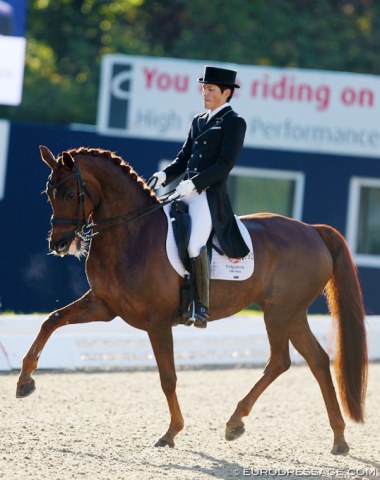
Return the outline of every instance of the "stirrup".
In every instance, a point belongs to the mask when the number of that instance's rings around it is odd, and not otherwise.
[[[193,325],[194,321],[195,321],[193,317],[192,319],[192,315],[190,309],[189,310],[183,313],[182,316],[182,324],[186,326],[190,326]]]
[[[194,322],[194,327],[201,328],[206,328],[207,326],[207,322],[210,315],[207,308],[199,302],[196,306],[196,312],[195,314],[196,318]]]
[[[198,328],[207,328],[207,321],[210,316],[207,308],[199,302],[192,302],[188,311],[183,314],[183,321],[184,325],[189,326],[193,325]]]
[[[194,323],[194,327],[200,328],[205,329],[203,328],[207,328],[207,319],[204,317],[200,318],[197,318]]]
[[[194,312],[194,326],[198,328],[206,328],[207,326],[207,322],[210,315],[207,308],[202,304],[200,302],[196,302]]]
[[[195,303],[196,302],[192,301],[189,306],[188,310],[182,314],[182,318],[183,322],[184,325],[189,326],[193,325],[196,319],[195,314]]]

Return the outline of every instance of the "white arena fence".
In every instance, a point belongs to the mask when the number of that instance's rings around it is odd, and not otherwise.
[[[64,326],[54,332],[44,348],[39,361],[39,369],[106,369],[155,367],[155,361],[147,333],[130,326],[119,318],[115,318],[112,322],[97,322],[86,324]],[[269,353],[269,345],[262,315],[237,315],[232,317],[209,323],[207,330],[180,325],[173,328],[176,365],[185,367],[204,366],[232,366],[248,364],[261,365],[266,363]],[[45,315],[1,315],[0,320],[0,371],[8,371],[20,368],[23,358],[38,332]],[[331,320],[328,316],[310,315],[309,322],[313,333],[332,359]],[[380,316],[368,316],[366,320],[368,336],[369,357],[371,361],[380,360]],[[303,359],[291,345],[290,350],[293,363],[304,363]]]

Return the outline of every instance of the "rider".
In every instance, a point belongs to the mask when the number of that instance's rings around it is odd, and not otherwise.
[[[236,83],[236,71],[206,66],[203,77],[198,79],[202,86],[203,105],[208,111],[194,117],[187,139],[175,160],[162,171],[154,173],[149,182],[157,188],[168,184],[180,176],[185,175],[178,185],[172,197],[180,197],[189,207],[192,228],[188,248],[191,266],[190,274],[196,286],[196,297],[190,309],[188,324],[194,323],[195,327],[206,328],[209,315],[209,266],[206,245],[213,227],[223,251],[229,258],[237,258],[247,256],[249,250],[241,235],[235,219],[227,190],[227,178],[242,149],[246,128],[246,121],[233,111],[229,103],[235,88],[240,88]]]

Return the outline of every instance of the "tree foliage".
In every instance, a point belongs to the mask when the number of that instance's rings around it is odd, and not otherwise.
[[[318,69],[380,74],[378,47],[380,43],[380,2],[368,0],[236,0],[229,2],[218,0],[207,2],[201,0],[28,0],[27,49],[23,97],[23,101],[20,107],[0,107],[0,117],[5,118],[57,123],[95,123],[101,58],[105,53],[116,53],[221,61],[245,64]]]

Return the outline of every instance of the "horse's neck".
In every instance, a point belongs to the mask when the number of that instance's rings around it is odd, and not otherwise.
[[[145,193],[142,188],[132,176],[122,170],[119,166],[114,164],[110,161],[94,159],[86,165],[90,176],[92,176],[96,185],[99,190],[98,195],[99,199],[93,214],[93,220],[96,222],[101,222],[108,219],[137,211],[147,206],[152,202]]]
[[[91,195],[91,187],[97,198],[96,206],[92,216],[93,223],[98,225],[101,235],[95,237],[92,243],[91,252],[96,252],[108,260],[111,249],[116,262],[119,256],[127,255],[130,262],[134,263],[137,253],[143,249],[150,250],[157,250],[157,245],[164,242],[163,226],[165,222],[165,216],[160,212],[155,213],[128,221],[124,221],[126,216],[142,213],[147,206],[154,205],[153,201],[134,178],[111,161],[96,159],[82,159],[83,169],[86,173],[85,184],[88,178],[88,187]],[[115,218],[115,222],[109,220]]]
[[[110,299],[115,294],[114,301],[119,309],[129,312],[128,308],[141,309],[141,298],[147,285],[151,282],[156,283],[162,281],[162,270],[167,271],[168,266],[165,254],[165,245],[166,223],[165,216],[161,209],[141,218],[137,218],[127,223],[123,223],[113,228],[113,221],[110,230],[106,221],[122,215],[139,212],[143,208],[154,204],[141,186],[129,175],[121,170],[116,164],[108,168],[96,161],[93,167],[87,171],[89,177],[92,181],[92,188],[100,191],[98,203],[93,215],[93,222],[98,225],[100,234],[93,237],[87,258],[86,269],[91,288]]]

